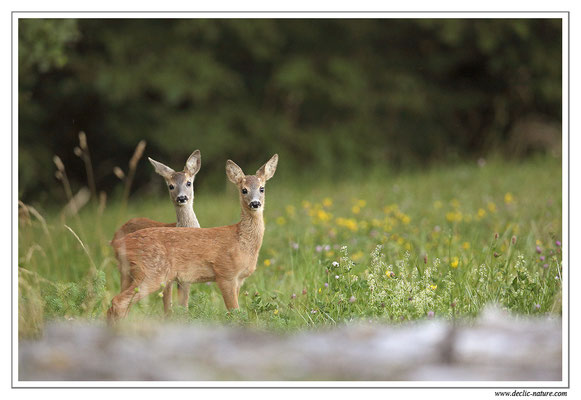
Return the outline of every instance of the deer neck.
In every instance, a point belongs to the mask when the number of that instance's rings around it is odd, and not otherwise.
[[[199,228],[200,226],[196,216],[193,209],[193,203],[192,206],[175,206],[177,224],[176,222],[176,227],[194,227]]]
[[[241,212],[241,219],[239,225],[239,238],[241,247],[250,253],[258,253],[262,244],[265,229],[264,226],[263,213],[262,211],[254,212],[243,209]]]

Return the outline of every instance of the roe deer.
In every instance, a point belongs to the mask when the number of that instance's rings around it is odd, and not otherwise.
[[[129,234],[142,229],[156,227],[182,227],[199,228],[200,226],[193,209],[194,196],[193,183],[196,175],[199,171],[201,166],[201,154],[199,150],[195,150],[188,158],[182,172],[177,172],[165,165],[150,158],[148,158],[157,173],[163,177],[167,184],[170,197],[175,208],[177,223],[165,223],[156,221],[146,218],[135,218],[131,219],[115,232],[112,243],[124,237]],[[178,300],[179,304],[187,308],[189,296],[190,283],[178,283]],[[121,290],[126,289],[130,283],[130,270],[127,264],[119,262],[119,268],[121,276]],[[165,314],[168,314],[171,308],[172,296],[172,284],[166,286],[163,296]]]
[[[175,281],[189,283],[216,281],[224,299],[225,304],[228,309],[238,308],[238,294],[243,281],[255,271],[264,233],[263,211],[265,202],[264,184],[275,174],[279,155],[275,155],[257,171],[255,175],[245,175],[239,166],[229,159],[226,164],[226,172],[229,180],[238,186],[241,210],[240,222],[233,225],[210,228],[148,228],[130,234],[112,243],[119,261],[125,263],[130,269],[130,284],[113,299],[107,315],[109,323],[126,316],[132,303]]]

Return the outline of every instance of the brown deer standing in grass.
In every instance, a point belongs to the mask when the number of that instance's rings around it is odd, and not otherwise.
[[[157,227],[179,227],[200,228],[199,223],[193,209],[194,195],[193,183],[196,175],[199,171],[201,166],[201,154],[199,150],[195,150],[186,161],[183,171],[177,172],[164,164],[148,158],[157,173],[163,177],[167,184],[170,197],[175,208],[177,223],[164,223],[145,218],[135,218],[131,219],[115,232],[112,243],[117,241],[129,234],[143,229]],[[190,283],[178,283],[178,303],[187,308],[190,288]],[[127,289],[131,282],[129,265],[120,261],[119,266],[121,277],[121,290]],[[167,315],[170,311],[172,299],[172,284],[167,284],[163,294],[164,310]]]
[[[169,284],[174,281],[188,283],[216,281],[228,309],[238,309],[238,294],[243,281],[255,271],[264,233],[263,213],[265,201],[265,183],[274,175],[279,157],[275,155],[257,171],[255,175],[245,175],[239,166],[229,159],[226,164],[226,172],[229,180],[238,187],[241,207],[241,219],[237,224],[212,228],[152,228],[140,230],[113,242],[119,261],[125,263],[130,269],[130,284],[114,298],[108,312],[108,321],[112,322],[126,316],[131,304]]]

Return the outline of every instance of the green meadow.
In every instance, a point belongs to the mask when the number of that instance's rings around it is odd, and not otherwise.
[[[519,162],[491,159],[484,163],[460,163],[395,174],[379,168],[357,178],[318,181],[316,176],[294,181],[276,175],[267,183],[265,212],[266,230],[256,272],[245,281],[240,293],[240,310],[228,313],[215,283],[192,284],[188,310],[178,306],[175,298],[170,322],[214,322],[281,331],[317,328],[361,320],[395,324],[417,319],[473,317],[488,303],[496,303],[516,314],[561,314],[562,290],[562,184],[560,159],[541,157]],[[119,195],[91,202],[75,215],[64,216],[58,208],[19,206],[18,235],[19,333],[22,338],[40,335],[46,322],[55,319],[104,320],[110,301],[120,290],[117,263],[109,242],[117,228],[132,217],[146,217],[165,222],[175,221],[174,209],[168,197],[149,197],[142,194],[124,203]],[[224,176],[224,185],[213,191],[196,189],[194,209],[203,228],[237,223],[240,211],[237,192]],[[164,319],[161,290],[132,306],[126,324]],[[240,165],[248,173],[260,165]],[[138,168],[150,168],[142,159]]]

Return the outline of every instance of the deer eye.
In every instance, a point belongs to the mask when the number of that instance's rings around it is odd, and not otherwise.
[[[260,189],[259,189],[261,193],[264,193],[264,189],[265,191],[264,187],[260,187]]]
[[[190,187],[191,185],[191,181],[187,181],[186,186]]]
[[[173,190],[174,189],[174,185],[172,184],[170,184],[169,187],[170,190]]]
[[[247,194],[248,192],[249,191],[245,188],[242,189],[242,194]]]

